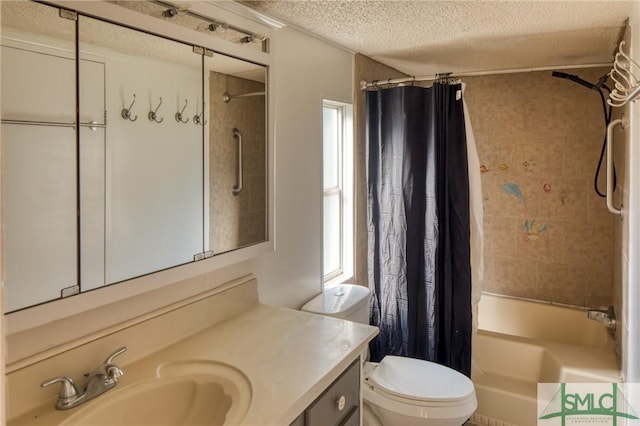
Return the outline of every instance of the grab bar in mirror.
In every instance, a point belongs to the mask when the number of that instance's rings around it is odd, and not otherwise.
[[[238,143],[237,145],[238,149],[237,155],[238,157],[237,180],[232,190],[233,195],[235,196],[239,195],[243,188],[243,138],[241,132],[237,128],[233,128],[233,136],[237,139]]]

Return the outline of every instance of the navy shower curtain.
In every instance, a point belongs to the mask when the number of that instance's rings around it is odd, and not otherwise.
[[[377,362],[387,354],[406,356],[433,361],[453,368],[469,376],[471,369],[471,340],[472,328],[469,199],[469,185],[465,128],[461,85],[436,83],[431,88],[401,87],[367,92],[368,252],[369,281],[372,291],[371,324],[380,327],[380,334],[371,344],[371,359]]]

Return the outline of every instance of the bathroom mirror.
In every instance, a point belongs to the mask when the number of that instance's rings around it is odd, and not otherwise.
[[[117,24],[33,2],[2,2],[2,205],[3,265],[6,292],[4,312],[10,312],[213,256],[267,240],[266,67],[254,63]]]
[[[218,54],[205,58],[205,69],[208,85],[209,122],[208,127],[208,161],[209,207],[208,218],[210,226],[208,234],[208,249],[217,254],[265,241],[267,237],[266,217],[266,194],[267,190],[266,171],[266,67]]]
[[[80,104],[81,117],[86,116],[88,121],[100,121],[100,109],[106,111],[107,137],[89,129],[81,135],[81,148],[86,145],[91,161],[104,164],[104,170],[81,160],[81,169],[89,174],[84,179],[97,184],[80,185],[90,199],[85,207],[96,211],[96,216],[83,216],[81,234],[87,241],[81,246],[88,251],[85,255],[95,257],[94,266],[104,257],[104,281],[98,280],[98,271],[83,270],[82,291],[193,261],[195,256],[203,252],[203,128],[190,121],[197,109],[202,109],[202,55],[194,52],[192,46],[92,18],[78,16],[80,54],[103,66],[104,78],[85,78],[79,92],[105,93],[103,105]],[[104,198],[104,220],[98,216],[100,208],[93,208],[93,202],[99,203]],[[93,103],[101,102],[100,96],[90,97]],[[81,67],[81,75],[90,71]],[[98,241],[104,234],[104,244]],[[86,133],[91,140],[83,139]],[[104,229],[98,227],[102,220]]]
[[[3,278],[6,284],[5,309],[9,311],[59,298],[63,289],[76,289],[78,284],[77,259],[76,128],[75,124],[76,82],[75,22],[61,17],[57,8],[30,2],[1,2],[1,70],[2,216]]]

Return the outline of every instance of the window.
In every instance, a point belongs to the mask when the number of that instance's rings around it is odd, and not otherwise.
[[[352,277],[353,269],[353,175],[354,170],[353,157],[352,126],[352,106],[348,104],[325,100],[323,104],[323,275],[325,288],[342,282]]]

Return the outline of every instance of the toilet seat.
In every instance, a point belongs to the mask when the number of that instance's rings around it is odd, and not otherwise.
[[[363,400],[365,404],[371,406],[376,411],[375,407],[381,408],[390,412],[415,418],[440,419],[460,419],[460,425],[473,414],[477,407],[477,400],[474,394],[465,400],[454,403],[420,402],[413,400],[399,398],[376,390],[371,386],[364,385],[362,390]]]
[[[394,356],[386,356],[365,378],[373,390],[394,400],[412,405],[437,407],[465,405],[470,399],[475,400],[475,392],[473,384],[469,378],[450,368],[432,362],[410,358]]]
[[[462,425],[473,413],[477,407],[477,401],[473,384],[467,377],[447,367],[426,361],[403,357],[387,356],[379,364],[366,362],[364,366],[364,382],[362,393],[366,409],[371,409],[380,420],[380,424],[397,424],[426,425]]]

